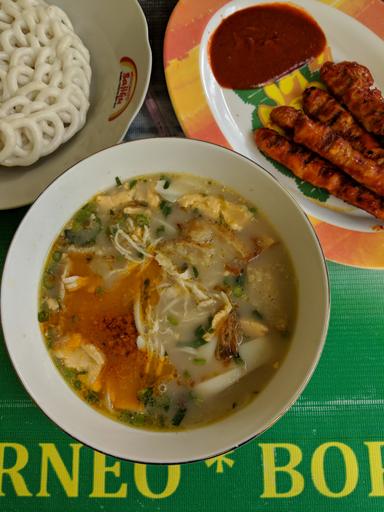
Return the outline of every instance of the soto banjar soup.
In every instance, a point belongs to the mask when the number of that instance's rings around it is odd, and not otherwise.
[[[278,369],[288,349],[295,326],[297,294],[294,272],[286,247],[254,204],[250,204],[237,194],[215,182],[188,175],[169,174],[140,177],[124,183],[118,178],[113,188],[96,196],[79,210],[60,233],[51,250],[42,276],[38,318],[49,351],[59,370],[76,393],[99,411],[133,426],[164,430],[195,427],[219,419],[243,406],[256,396]]]

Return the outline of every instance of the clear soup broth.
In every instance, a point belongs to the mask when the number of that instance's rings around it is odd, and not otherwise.
[[[238,409],[253,400],[278,369],[289,347],[295,324],[297,293],[294,271],[286,248],[267,220],[257,209],[238,194],[214,181],[187,175],[170,174],[139,177],[124,183],[117,178],[113,188],[94,197],[71,218],[53,245],[42,275],[38,318],[50,354],[65,379],[79,396],[101,412],[133,426],[162,430],[191,428],[214,421]]]

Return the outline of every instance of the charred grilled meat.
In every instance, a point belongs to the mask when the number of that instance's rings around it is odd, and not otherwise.
[[[373,87],[374,80],[371,74],[367,68],[355,62],[343,62],[336,64],[327,61],[321,68],[321,78],[327,86],[334,96],[338,98],[364,127],[368,132],[382,136],[384,135],[384,99],[380,91]]]
[[[348,141],[352,147],[368,158],[377,160],[380,165],[384,165],[384,148],[381,148],[379,143],[376,139],[357,123],[351,114],[336,100],[327,92],[316,87],[310,87],[304,91],[302,100],[305,113],[315,120],[319,121],[327,125],[339,135]]]
[[[348,141],[341,137],[325,124],[313,121],[302,112],[291,107],[282,106],[274,109],[271,114],[271,118],[273,122],[288,132],[292,133],[294,141],[305,146],[329,161],[344,171],[360,183],[380,195],[384,195],[384,168],[375,161],[367,158],[359,152],[354,149]]]
[[[362,209],[374,216],[380,219],[384,219],[384,199],[380,197],[355,181],[336,167],[303,146],[295,143],[273,130],[265,128],[261,128],[255,132],[254,137],[258,148],[266,155],[284,165],[292,171],[295,176],[306,181],[315,186],[325,189],[331,194],[354,206]]]

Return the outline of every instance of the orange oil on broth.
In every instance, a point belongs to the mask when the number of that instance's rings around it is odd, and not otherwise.
[[[61,330],[69,335],[80,334],[84,340],[95,345],[105,356],[105,365],[99,376],[92,386],[93,391],[108,393],[115,409],[128,409],[138,411],[143,409],[143,404],[137,399],[138,391],[149,386],[155,386],[156,382],[172,376],[174,372],[173,366],[166,362],[160,366],[161,371],[153,372],[153,366],[160,368],[158,364],[151,366],[146,352],[139,350],[136,343],[138,333],[134,322],[133,304],[143,288],[148,288],[147,292],[152,301],[156,302],[158,298],[155,287],[161,273],[160,267],[153,260],[143,268],[136,267],[131,272],[120,279],[109,289],[102,288],[102,279],[90,270],[89,257],[83,254],[70,254],[70,273],[87,279],[86,285],[65,295],[63,311],[58,319]],[[149,286],[143,286],[149,281]]]

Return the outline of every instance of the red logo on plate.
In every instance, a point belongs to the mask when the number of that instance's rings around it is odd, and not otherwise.
[[[119,117],[126,109],[130,103],[135,92],[137,81],[137,69],[134,61],[128,57],[123,57],[120,61],[121,69],[118,90],[116,95],[113,109],[113,113],[109,116],[109,121],[112,121]]]

